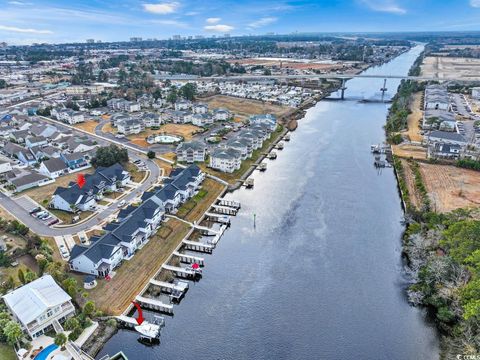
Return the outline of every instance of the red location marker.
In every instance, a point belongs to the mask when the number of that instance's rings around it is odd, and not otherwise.
[[[193,268],[191,269],[198,269],[199,268],[199,264],[195,263],[193,263],[191,267]]]
[[[77,185],[78,185],[80,189],[84,186],[86,182],[85,178],[83,174],[78,174],[77,177]]]
[[[132,303],[136,308],[138,312],[138,318],[137,316],[136,320],[138,324],[139,325],[141,325],[142,324],[144,320],[142,310],[139,304],[133,301],[132,302]]]

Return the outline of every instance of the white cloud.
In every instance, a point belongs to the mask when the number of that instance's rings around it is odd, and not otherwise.
[[[278,20],[276,17],[266,17],[262,18],[249,24],[248,25],[249,28],[258,28],[266,26],[275,22]]]
[[[393,13],[391,14],[403,15],[407,13],[407,10],[399,5],[395,0],[360,0],[361,2],[372,10],[380,12]],[[479,1],[477,0],[471,0],[474,1]]]
[[[164,15],[162,14],[168,14],[176,12],[180,6],[180,3],[176,2],[163,2],[165,3],[151,4],[143,4],[144,10],[151,13]]]
[[[215,25],[208,25],[204,27],[204,30],[211,32],[214,32],[227,33],[233,30],[234,28],[233,26],[222,24],[217,24]]]
[[[41,34],[53,34],[53,32],[49,30],[41,30],[30,28],[21,28],[9,26],[0,25],[0,31],[5,31],[9,32],[22,33]]]
[[[471,6],[476,8],[480,8],[480,0],[470,0],[470,4]]]
[[[208,24],[216,24],[220,22],[221,20],[221,18],[215,17],[210,17],[212,18],[207,18],[206,21]]]
[[[21,6],[32,5],[32,3],[25,2],[21,1],[9,1],[8,4],[17,6]]]
[[[172,26],[180,28],[187,28],[189,27],[187,23],[181,21],[168,19],[166,20],[156,20],[150,21],[154,24],[165,25]]]

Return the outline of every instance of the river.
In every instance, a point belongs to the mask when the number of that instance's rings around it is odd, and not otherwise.
[[[255,186],[253,190],[242,189],[228,196],[243,203],[241,210],[211,256],[207,256],[202,280],[192,284],[181,304],[175,307],[175,317],[168,318],[158,346],[146,347],[136,341],[137,335],[129,330],[120,330],[105,346],[99,356],[121,350],[132,360],[143,359],[417,359],[438,359],[438,339],[434,326],[427,323],[423,311],[408,305],[405,294],[406,280],[401,259],[402,211],[392,168],[379,171],[374,168],[370,145],[384,140],[383,127],[389,106],[381,103],[362,103],[351,101],[321,101],[309,110],[283,151],[278,151],[278,160],[269,161],[266,173],[254,173]],[[418,46],[386,64],[366,70],[367,74],[405,75],[423,48]],[[370,98],[383,86],[383,79],[358,78],[348,82],[346,96]],[[394,92],[399,84],[399,80],[388,80],[387,87]]]

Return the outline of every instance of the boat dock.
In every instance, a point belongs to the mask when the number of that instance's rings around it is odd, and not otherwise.
[[[241,206],[240,202],[232,200],[220,199],[217,201],[217,205],[229,207],[238,210],[242,207]]]
[[[154,279],[150,279],[150,283],[153,285],[160,287],[165,293],[171,293],[175,291],[184,291],[185,287],[184,286],[180,286],[174,283],[165,282],[163,281],[159,281]],[[188,285],[187,288],[188,290]]]
[[[201,266],[204,266],[204,258],[199,257],[190,255],[183,254],[176,251],[172,254],[175,256],[179,257],[181,262],[187,263],[190,264],[195,263]]]
[[[231,215],[235,216],[238,212],[239,210],[236,208],[226,206],[216,205],[212,205],[212,207],[215,211],[217,213],[225,215]]]
[[[139,324],[135,318],[124,315],[120,315],[115,318],[124,326],[129,328],[133,328]]]
[[[144,308],[149,309],[155,310],[160,312],[168,314],[173,315],[173,305],[169,304],[166,304],[158,300],[154,299],[148,298],[138,295],[135,300],[139,304]]]
[[[185,248],[185,249],[200,252],[209,253],[209,254],[213,253],[213,249],[216,247],[214,245],[202,243],[200,242],[188,240],[183,240],[183,244]]]
[[[225,224],[229,224],[230,222],[230,217],[227,215],[219,214],[208,212],[206,213],[205,214],[205,218],[206,217],[210,220],[220,223]]]
[[[166,264],[165,264],[161,267],[164,269],[173,272],[176,276],[184,278],[191,279],[195,278],[196,274],[194,270],[186,268],[179,267]]]

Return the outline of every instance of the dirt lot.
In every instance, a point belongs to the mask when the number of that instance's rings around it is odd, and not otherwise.
[[[251,115],[259,114],[272,113],[278,117],[287,113],[292,109],[290,107],[268,104],[260,101],[233,97],[221,95],[216,95],[208,98],[202,99],[202,101],[208,103],[210,108],[226,108],[234,113],[238,118],[242,120],[247,118]]]
[[[480,80],[480,59],[447,57],[429,56],[425,58],[421,68],[421,72],[422,76],[430,76],[448,79],[449,78],[459,78],[459,77],[471,80]]]
[[[236,59],[229,62],[234,63],[238,63],[244,65],[253,65],[274,66],[278,66],[282,65],[283,68],[289,68],[301,70],[305,70],[312,69],[317,70],[332,71],[339,70],[343,68],[343,64],[340,63],[336,64],[323,63],[313,62],[308,62],[290,61],[283,59],[281,61],[278,59],[258,59],[251,58],[247,59]]]
[[[74,173],[70,174],[57,178],[55,182],[44,186],[35,188],[29,189],[20,193],[18,196],[27,195],[35,201],[40,204],[46,206],[43,202],[45,200],[50,201],[51,198],[57,187],[68,187],[68,184],[73,181],[76,181],[78,174],[90,174],[94,173],[94,168],[92,167],[87,169],[86,169],[79,173]]]
[[[105,123],[102,128],[102,132],[107,133],[111,133],[115,134],[117,133],[117,129],[112,126],[110,122],[106,123]]]
[[[407,118],[408,131],[404,132],[403,134],[408,136],[409,140],[415,142],[420,142],[423,140],[423,136],[420,133],[420,129],[419,125],[420,125],[423,117],[423,113],[422,108],[423,107],[422,100],[422,92],[418,92],[414,94],[414,98],[410,110],[412,111]]]
[[[424,160],[427,158],[426,149],[420,146],[407,144],[401,145],[403,144],[399,145],[394,145],[392,146],[393,154],[400,157],[407,158],[411,158],[419,160]]]
[[[480,202],[480,172],[459,168],[452,166],[420,163],[420,169],[432,203],[432,209],[441,212],[447,212],[459,208],[479,206]]]
[[[408,161],[404,159],[401,159],[401,162],[404,169],[404,179],[407,186],[410,200],[413,206],[418,210],[422,203],[422,198],[421,196],[416,189],[415,184],[415,176],[412,170]]]
[[[76,124],[75,123],[74,127],[78,128],[93,134],[95,133],[95,128],[98,124],[99,123],[93,120],[88,120],[82,123]]]

